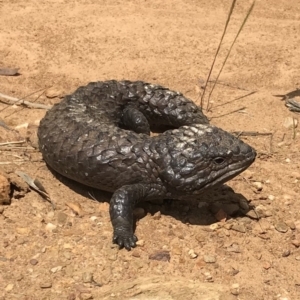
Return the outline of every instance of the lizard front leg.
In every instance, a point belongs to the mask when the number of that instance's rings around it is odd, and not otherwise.
[[[110,214],[111,220],[113,227],[113,243],[118,244],[120,248],[124,247],[128,250],[136,246],[137,238],[134,234],[133,229],[133,210],[135,206],[138,202],[143,201],[160,198],[164,198],[167,194],[166,189],[164,186],[157,184],[144,184],[140,183],[138,184],[126,185],[122,187],[115,191],[111,199],[110,204]]]

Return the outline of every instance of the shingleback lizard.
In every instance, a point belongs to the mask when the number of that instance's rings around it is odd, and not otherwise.
[[[137,202],[154,199],[177,199],[200,194],[205,190],[220,185],[234,177],[249,167],[255,159],[256,153],[253,148],[224,130],[211,125],[198,106],[178,92],[172,91],[164,87],[143,82],[117,81],[93,82],[84,87],[80,87],[72,94],[67,96],[46,113],[40,124],[38,131],[39,145],[45,161],[49,166],[62,175],[86,185],[113,193],[110,203],[110,215],[113,228],[113,242],[129,250],[136,245],[137,238],[133,231],[133,209]],[[150,137],[150,128],[160,125],[175,127],[156,136]]]

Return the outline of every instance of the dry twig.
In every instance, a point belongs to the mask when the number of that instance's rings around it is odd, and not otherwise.
[[[2,93],[0,93],[0,98],[2,98],[6,100],[6,101],[0,99],[0,101],[6,104],[12,104],[22,106],[26,106],[31,108],[46,109],[50,109],[53,107],[50,105],[46,105],[38,103],[34,103],[26,100],[20,99],[6,95]]]

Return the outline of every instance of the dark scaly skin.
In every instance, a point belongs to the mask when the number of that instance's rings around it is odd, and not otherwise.
[[[62,175],[91,187],[113,192],[110,204],[110,215],[114,231],[113,242],[129,250],[136,245],[137,239],[133,231],[133,207],[140,201],[155,199],[182,199],[200,194],[205,190],[222,184],[240,173],[251,165],[256,155],[255,150],[234,136],[208,123],[200,108],[181,94],[160,86],[141,82],[119,81],[95,82],[79,88],[71,95],[66,96],[64,100],[49,110],[41,121],[38,132],[40,149],[47,164]],[[158,136],[149,137],[150,129],[154,125],[168,125],[179,129],[168,130]]]

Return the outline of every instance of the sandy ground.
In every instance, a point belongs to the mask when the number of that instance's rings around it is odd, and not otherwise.
[[[119,250],[111,244],[111,225],[109,221],[108,206],[109,195],[96,192],[53,175],[42,160],[40,153],[26,144],[16,144],[9,148],[1,143],[25,139],[26,135],[26,123],[35,124],[44,116],[45,110],[0,104],[0,119],[11,128],[19,128],[17,132],[1,128],[0,145],[0,167],[14,189],[10,205],[0,205],[0,299],[223,299],[300,299],[300,215],[299,182],[300,178],[299,129],[285,123],[294,119],[294,124],[300,116],[290,112],[275,94],[285,94],[300,86],[299,32],[300,28],[300,1],[260,0],[237,42],[220,78],[222,85],[218,84],[210,100],[211,109],[205,112],[214,124],[231,131],[250,131],[273,134],[242,137],[258,151],[257,161],[244,173],[227,184],[235,191],[221,191],[219,195],[203,196],[204,204],[195,202],[145,203],[136,212],[138,219],[136,232],[140,240],[139,246],[130,252]],[[136,1],[1,0],[0,5],[0,67],[19,67],[20,76],[0,76],[0,93],[38,103],[51,104],[59,102],[62,96],[91,81],[113,79],[142,80],[160,84],[182,92],[199,104],[202,83],[208,74],[227,16],[231,1],[160,0]],[[251,2],[239,0],[212,78],[215,78],[228,49]],[[56,211],[34,191],[28,191],[26,184],[13,173],[20,170],[40,180],[57,206]],[[239,214],[247,205],[241,199],[247,199],[257,212],[250,211],[246,216]],[[5,194],[5,177],[1,181],[1,192]],[[94,195],[101,203],[91,200]]]

